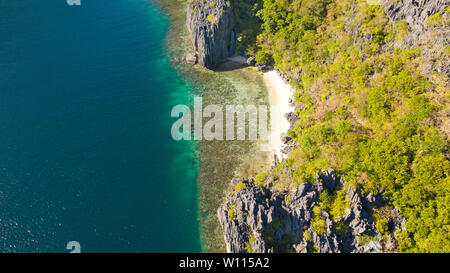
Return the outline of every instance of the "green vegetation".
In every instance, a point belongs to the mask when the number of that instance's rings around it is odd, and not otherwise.
[[[265,180],[269,174],[268,172],[263,172],[261,173],[254,178],[254,180],[255,184],[259,187],[263,187],[265,182]]]
[[[334,221],[338,221],[340,217],[344,215],[347,208],[350,208],[349,202],[346,200],[345,195],[346,192],[345,189],[340,189],[336,190],[332,193],[329,193],[325,188],[319,197],[320,203],[313,208],[313,214],[314,218],[312,224],[313,227],[317,234],[325,234],[326,219],[322,215],[322,211],[326,212]],[[337,231],[342,232],[346,229],[343,227],[341,222],[337,222],[334,227]]]
[[[313,253],[318,253],[318,251],[319,247],[317,245],[313,245]]]
[[[252,232],[250,232],[249,235],[250,241],[249,241],[252,246],[254,244],[256,239]]]
[[[446,23],[441,14],[437,13],[436,14],[429,16],[426,21],[427,25],[430,26],[436,27],[437,26],[445,26],[446,24]]]
[[[344,189],[336,190],[331,194],[325,189],[320,195],[319,197],[321,201],[319,208],[325,211],[330,215],[333,220],[336,220],[344,215],[347,208],[350,208],[349,202],[345,198],[346,191]]]
[[[374,215],[373,214],[376,223],[375,224],[376,229],[383,235],[388,233],[389,231],[389,224],[392,218],[392,214],[391,209],[388,205],[383,207],[379,208]]]
[[[326,224],[325,220],[321,218],[316,218],[312,223],[312,225],[315,231],[318,235],[324,234],[326,232],[325,228]]]
[[[345,235],[346,234],[348,229],[346,225],[342,222],[337,222],[333,224],[333,228],[337,233],[341,235]]]
[[[315,232],[319,235],[323,234],[327,231],[325,230],[326,224],[325,220],[322,216],[321,210],[320,206],[317,206],[313,207],[313,212],[314,218],[311,224],[313,227]]]
[[[394,28],[395,36],[395,41],[400,41],[401,43],[408,33],[408,23],[404,20],[399,21],[395,22]]]
[[[247,188],[246,187],[246,186],[241,180],[236,186],[234,190],[234,193],[238,193],[240,191]]]
[[[303,237],[306,241],[307,242],[312,242],[312,238],[310,232],[307,230],[306,229],[303,233]]]
[[[262,20],[261,30],[256,40],[258,64],[273,61],[278,69],[287,74],[296,90],[294,96],[295,102],[302,107],[295,113],[301,118],[288,134],[299,144],[297,149],[291,153],[291,158],[274,170],[273,188],[280,190],[295,188],[302,182],[313,182],[313,175],[320,171],[332,167],[352,185],[359,188],[362,194],[375,193],[380,188],[384,190],[384,194],[407,220],[406,226],[407,232],[398,233],[400,251],[409,252],[450,252],[450,200],[450,172],[448,132],[448,101],[450,97],[448,76],[437,72],[426,73],[422,50],[433,45],[425,44],[420,48],[394,47],[408,34],[408,25],[404,20],[391,24],[385,15],[383,6],[368,5],[364,0],[298,0],[294,1],[276,0],[264,0],[262,8],[257,11],[249,9]],[[323,209],[334,219],[341,217],[347,207],[343,188],[334,193],[325,192],[320,196],[321,202],[314,210],[314,220],[312,224],[317,233],[323,233],[325,225],[320,213]],[[375,213],[376,227],[383,234],[388,232],[389,217]],[[428,26],[440,26],[448,24],[441,14],[430,16],[427,21]],[[292,174],[282,174],[286,163],[294,170]],[[442,50],[448,56],[448,44]],[[253,48],[249,39],[246,48]]]
[[[235,205],[233,205],[235,204],[231,205],[228,211],[228,215],[229,221],[236,220],[237,220],[237,215],[235,211]]]
[[[215,16],[211,14],[207,16],[207,20],[211,23],[214,23],[215,21]]]
[[[269,50],[265,49],[260,49],[257,53],[257,54],[255,59],[258,64],[265,64],[273,61],[272,57]]]
[[[370,236],[366,234],[362,234],[364,235],[358,236],[358,241],[360,245],[365,245],[372,241],[376,241],[376,237],[374,236]]]
[[[238,45],[237,43],[236,53],[239,54],[255,55],[257,50],[256,43],[256,36],[260,33],[262,21],[257,15],[257,12],[262,8],[263,2],[262,0],[231,0],[231,3],[238,30]]]
[[[382,234],[384,234],[388,232],[388,220],[385,218],[381,218],[376,221],[376,226],[375,226],[378,231]]]
[[[450,45],[445,45],[447,46],[444,46],[443,50],[444,54],[448,57],[450,57]]]
[[[255,242],[256,240],[255,236],[254,236],[252,231],[250,230],[248,234],[249,240],[249,242],[245,242],[245,246],[244,249],[245,249],[247,253],[251,253],[253,252],[252,247],[252,246]]]
[[[250,243],[249,242],[245,242],[245,246],[244,249],[245,249],[247,253],[252,253],[252,248]]]

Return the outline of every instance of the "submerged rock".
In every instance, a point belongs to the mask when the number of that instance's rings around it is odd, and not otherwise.
[[[229,1],[223,0],[208,1],[198,0],[194,0],[188,2],[187,17],[187,22],[190,38],[198,57],[198,63],[202,66],[210,69],[215,67],[230,56],[233,56],[236,46],[236,26]]]

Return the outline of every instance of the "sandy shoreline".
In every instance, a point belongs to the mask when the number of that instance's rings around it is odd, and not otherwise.
[[[264,81],[268,89],[269,101],[271,108],[271,125],[269,138],[269,142],[262,144],[262,149],[266,151],[270,151],[277,155],[279,159],[287,158],[287,155],[283,154],[281,151],[284,145],[281,139],[282,135],[288,132],[290,125],[285,116],[286,114],[294,111],[294,107],[289,105],[290,98],[292,97],[292,89],[290,85],[284,81],[277,71],[274,70],[264,73]]]

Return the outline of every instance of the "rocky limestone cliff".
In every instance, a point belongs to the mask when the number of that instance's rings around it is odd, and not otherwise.
[[[349,205],[341,219],[333,219],[323,210],[321,216],[325,221],[325,233],[318,234],[311,224],[314,217],[312,208],[320,202],[319,195],[325,189],[331,192],[337,188],[343,187],[345,183],[337,176],[332,168],[317,175],[315,183],[302,183],[295,192],[279,192],[271,191],[264,187],[257,187],[252,180],[243,181],[245,187],[227,197],[225,202],[218,210],[218,217],[223,229],[227,252],[234,253],[252,252],[257,253],[288,252],[296,252],[300,253],[313,252],[325,253],[334,252],[370,252],[391,251],[395,250],[395,240],[383,238],[375,228],[374,221],[368,212],[373,208],[385,203],[380,194],[374,195],[370,194],[362,199],[354,187],[347,186],[346,195]],[[394,210],[394,216],[391,224],[393,231],[404,229],[405,219]],[[343,223],[345,227],[337,231],[335,224],[339,222]],[[361,236],[370,236],[371,240],[362,243]],[[233,186],[237,184],[238,180],[232,180]]]
[[[197,56],[197,62],[202,66],[206,68],[211,69],[215,67],[227,58],[234,55],[236,44],[236,26],[231,9],[230,2],[225,0],[212,0],[208,1],[202,0],[193,0],[188,2],[187,17],[187,24],[190,37]]]

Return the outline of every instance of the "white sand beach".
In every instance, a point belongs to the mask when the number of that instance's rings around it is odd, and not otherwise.
[[[269,143],[265,143],[261,149],[271,151],[281,159],[288,157],[281,152],[283,145],[281,138],[282,134],[287,133],[289,129],[290,125],[288,121],[285,117],[285,114],[294,111],[294,107],[289,105],[289,101],[292,96],[292,91],[291,86],[284,81],[277,71],[274,70],[264,73],[264,80],[268,90],[270,106],[271,106],[271,123]]]

